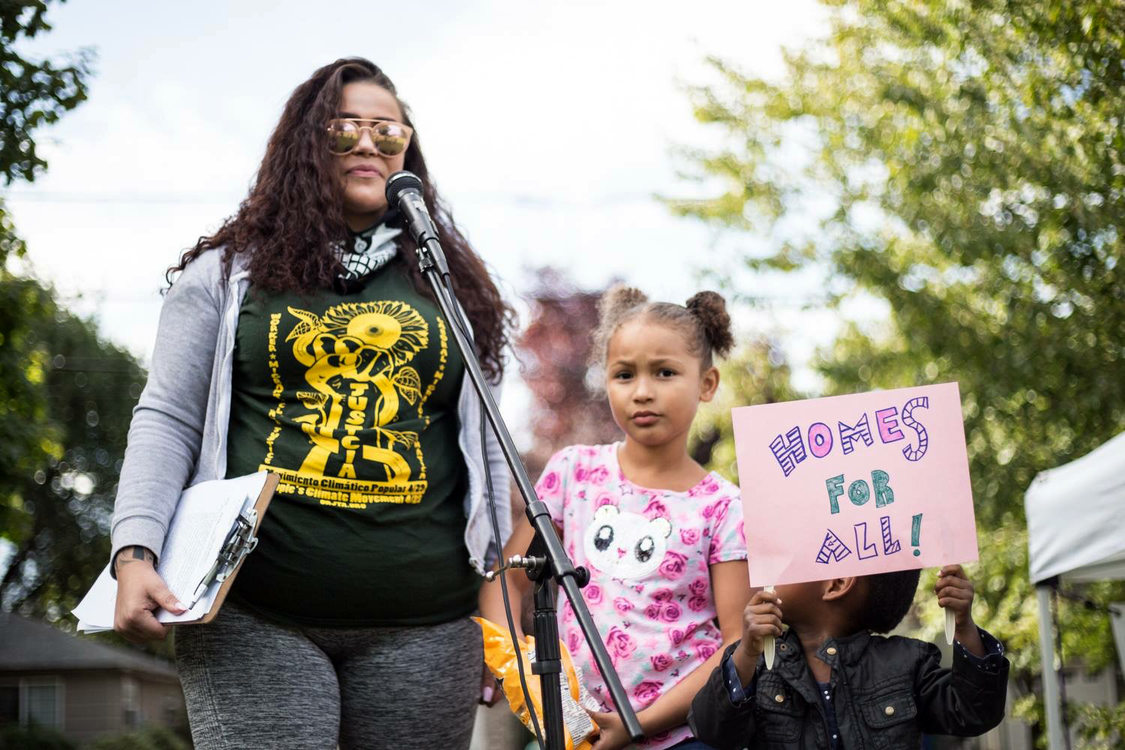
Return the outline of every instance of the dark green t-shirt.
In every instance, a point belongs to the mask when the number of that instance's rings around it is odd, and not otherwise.
[[[464,367],[437,306],[413,290],[402,260],[374,272],[358,292],[343,296],[328,289],[307,295],[259,293],[251,286],[240,311],[234,356],[227,476],[238,476],[264,469],[280,474],[280,485],[262,525],[257,549],[247,558],[231,592],[236,599],[277,621],[330,627],[435,624],[472,613],[480,581],[469,564],[464,540],[467,473],[459,446],[457,405]]]

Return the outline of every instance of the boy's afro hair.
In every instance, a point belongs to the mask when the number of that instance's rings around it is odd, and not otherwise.
[[[891,631],[899,624],[910,608],[920,579],[920,570],[914,569],[865,576],[867,584],[867,595],[865,605],[860,616],[863,628],[876,633],[883,633]]]

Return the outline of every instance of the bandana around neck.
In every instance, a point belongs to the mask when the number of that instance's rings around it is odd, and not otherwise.
[[[341,246],[336,253],[343,266],[336,280],[336,288],[342,293],[350,293],[357,290],[359,284],[369,276],[387,264],[397,253],[397,246],[394,240],[403,230],[389,227],[383,222],[368,229],[351,235],[351,247]]]

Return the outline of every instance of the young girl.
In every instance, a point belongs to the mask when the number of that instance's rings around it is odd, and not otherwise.
[[[685,305],[651,303],[636,289],[616,287],[604,296],[593,356],[605,367],[606,389],[613,417],[625,434],[624,442],[598,446],[569,446],[552,457],[536,486],[537,494],[548,507],[574,563],[588,568],[592,579],[582,592],[647,738],[643,748],[703,748],[685,724],[691,700],[717,663],[725,646],[741,634],[741,612],[750,597],[739,488],[695,462],[686,451],[688,434],[699,403],[712,400],[720,380],[712,354],[724,355],[733,344],[723,298],[712,292],[697,293]],[[595,750],[615,750],[630,742],[568,602],[559,602],[560,632],[602,712],[592,714],[601,729]],[[481,591],[482,615],[499,623],[506,619],[498,584]],[[507,572],[517,629],[522,600],[531,587],[523,571]],[[525,518],[505,549],[505,558],[525,552],[534,534]]]

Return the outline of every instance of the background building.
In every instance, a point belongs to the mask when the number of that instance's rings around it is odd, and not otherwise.
[[[86,743],[106,735],[116,735],[148,725],[175,727],[186,725],[184,701],[180,685],[174,669],[170,664],[150,656],[65,633],[47,624],[8,613],[0,613],[0,726],[12,721],[24,725],[34,723],[59,730],[77,743]]]

